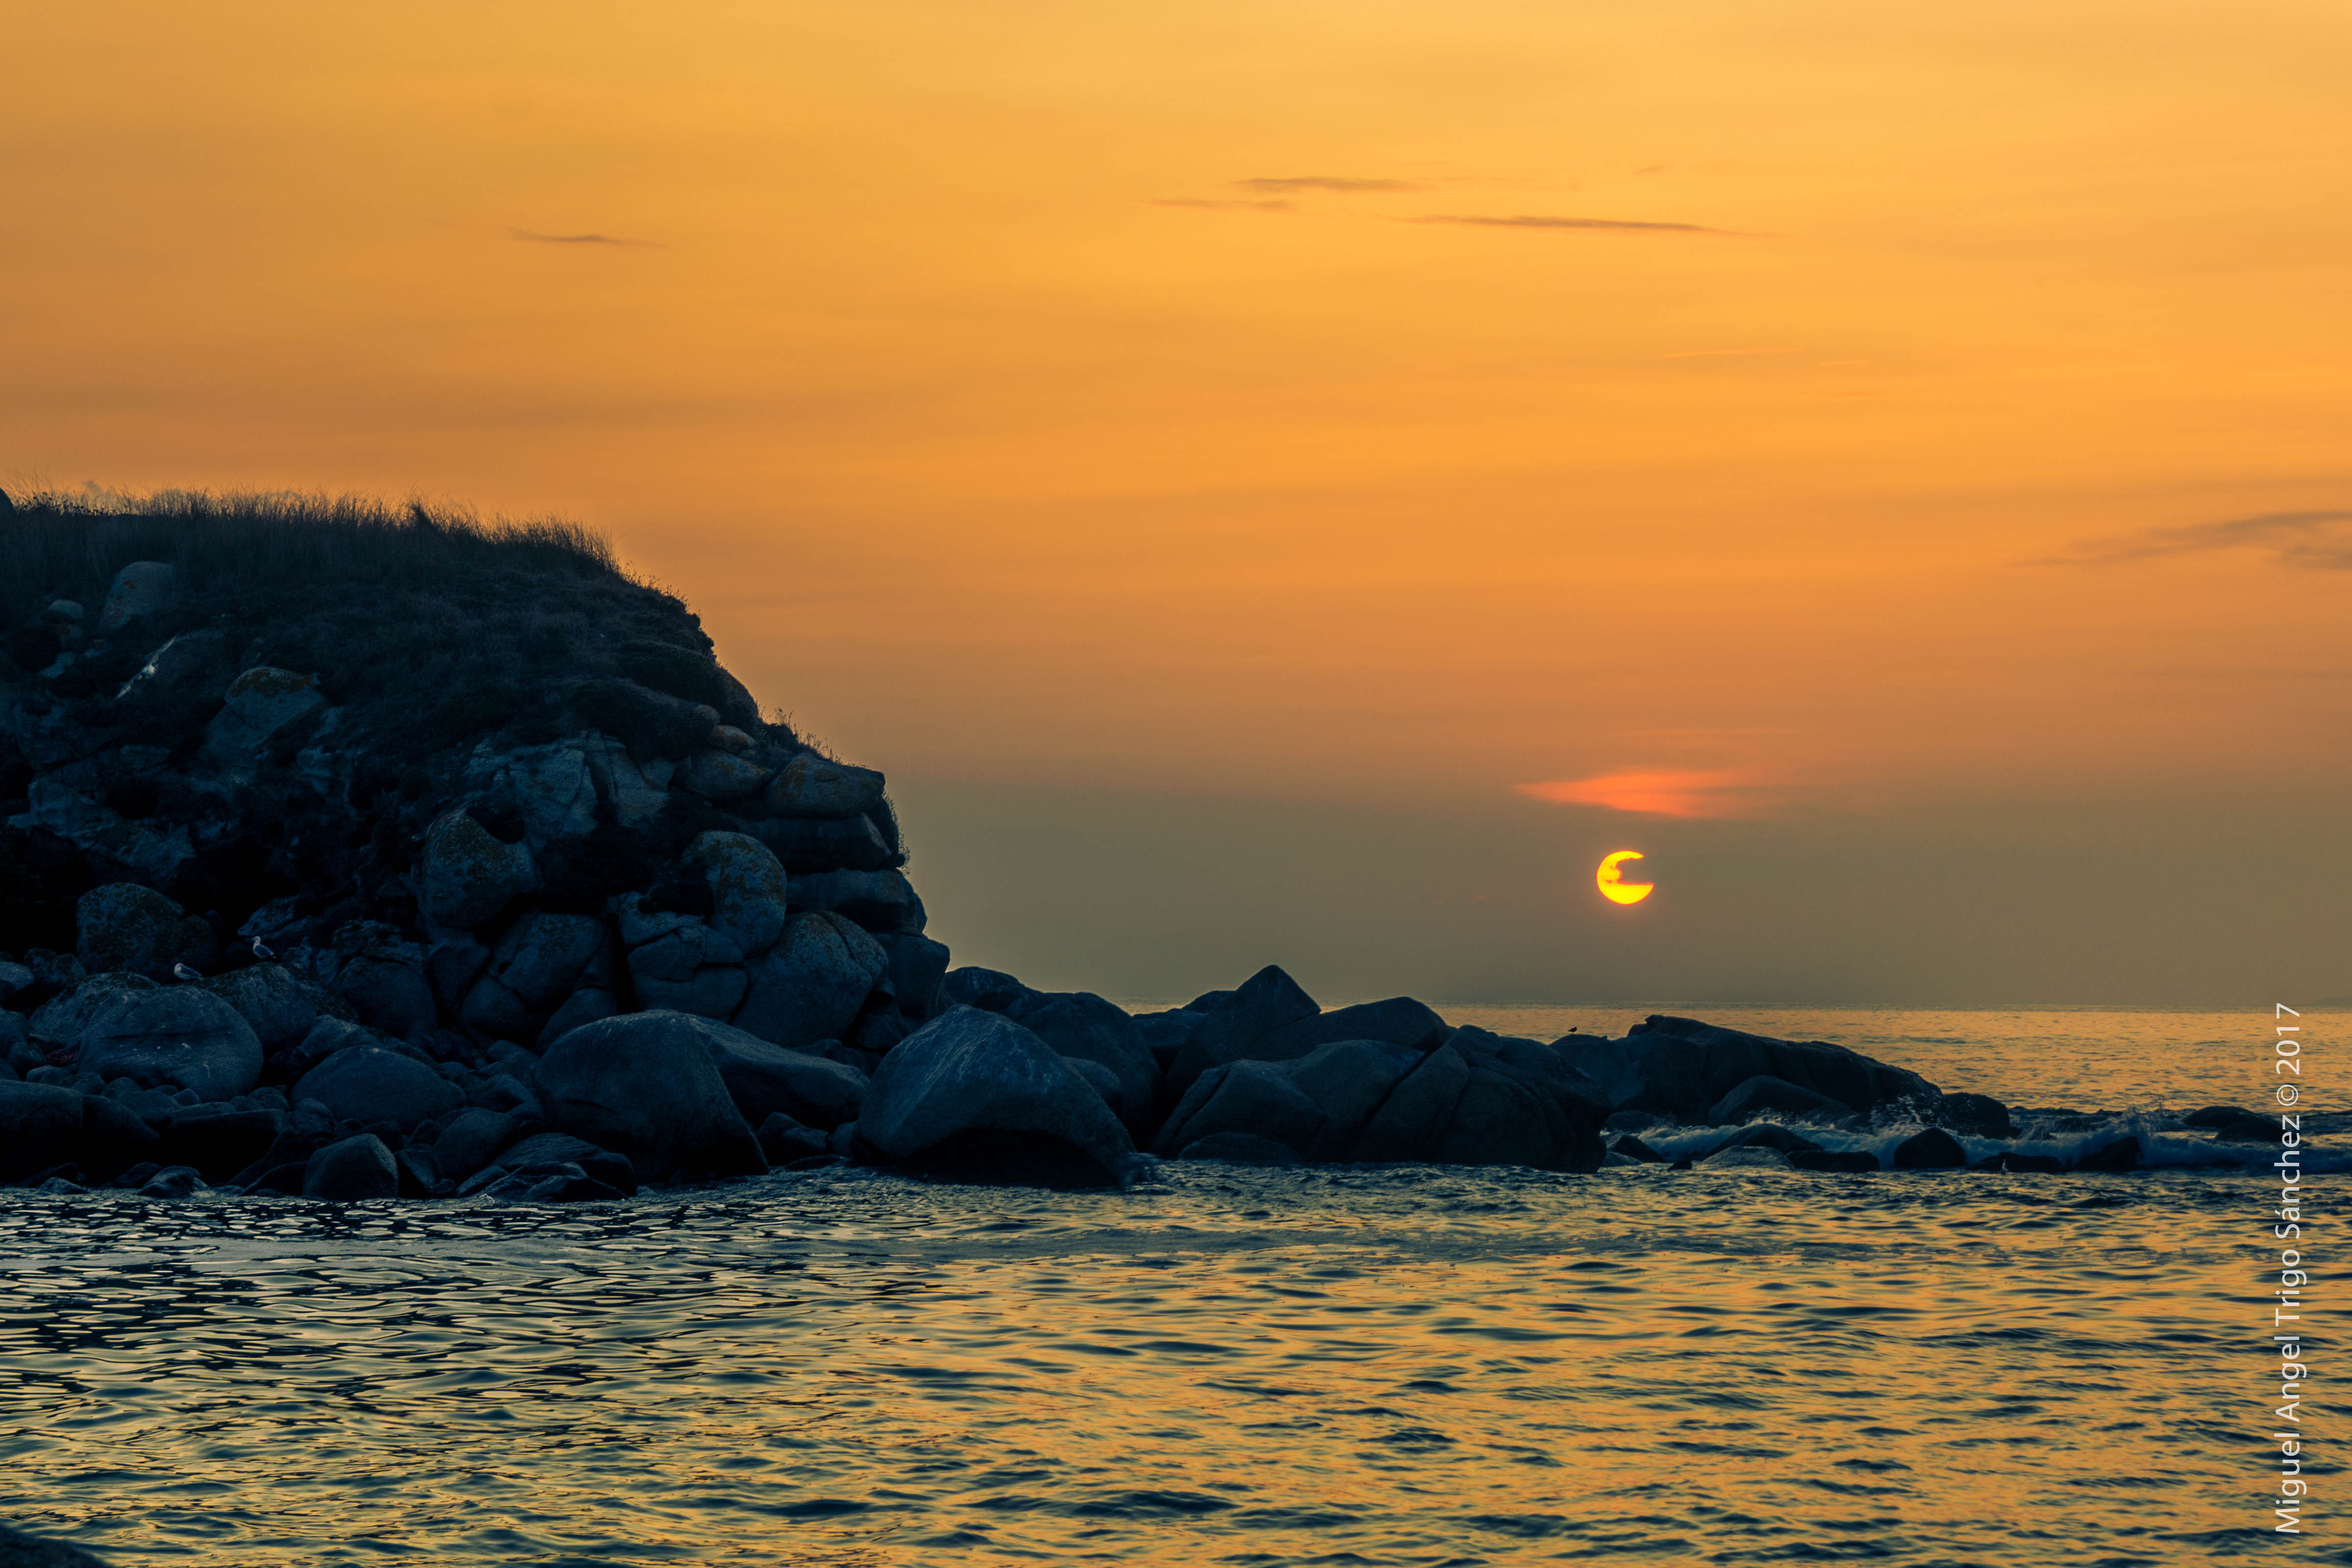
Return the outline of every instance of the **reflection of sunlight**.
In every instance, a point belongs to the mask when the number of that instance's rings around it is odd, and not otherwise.
[[[1668,771],[1613,773],[1588,779],[1535,783],[1517,785],[1517,793],[1557,804],[1591,805],[1631,813],[1683,817],[1715,817],[1750,815],[1755,803],[1738,795],[1749,783],[1748,774],[1729,770],[1709,771]]]

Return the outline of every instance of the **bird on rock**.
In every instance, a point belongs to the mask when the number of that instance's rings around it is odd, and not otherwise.
[[[276,956],[274,950],[264,943],[257,935],[251,940],[251,952],[255,960],[268,962]]]
[[[175,979],[184,983],[201,980],[203,976],[201,973],[184,963],[175,963],[173,968],[173,973]]]

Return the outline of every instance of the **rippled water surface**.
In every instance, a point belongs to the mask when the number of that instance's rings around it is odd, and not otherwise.
[[[0,1512],[131,1562],[257,1565],[387,1562],[520,1564],[1057,1563],[1420,1564],[1543,1562],[2192,1564],[2271,1558],[2352,1563],[2340,1547],[2271,1537],[2261,1447],[2265,1188],[2235,1171],[2168,1170],[2123,1178],[1610,1172],[1589,1177],[1407,1167],[1268,1172],[1184,1163],[1129,1194],[948,1188],[858,1170],[813,1173],[588,1207],[371,1205],[0,1193]]]

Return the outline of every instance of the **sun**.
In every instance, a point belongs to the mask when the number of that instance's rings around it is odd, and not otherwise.
[[[1641,851],[1621,850],[1610,854],[1600,863],[1595,879],[1599,889],[1604,897],[1615,903],[1628,905],[1640,902],[1650,895],[1655,885],[1649,883],[1628,883],[1621,880],[1620,863],[1643,858]]]

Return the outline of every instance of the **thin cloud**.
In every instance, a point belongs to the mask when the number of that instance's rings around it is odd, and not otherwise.
[[[1754,815],[1758,808],[1750,775],[1738,770],[1677,771],[1627,772],[1581,779],[1530,783],[1515,786],[1518,794],[1554,804],[1596,805],[1629,814],[1685,818],[1724,817]]]
[[[1150,203],[1157,206],[1206,210],[1251,211],[1278,213],[1294,213],[1298,210],[1294,203],[1285,200],[1224,200],[1192,198],[1163,198]]]
[[[1235,182],[1243,188],[1277,194],[1314,191],[1348,194],[1418,191],[1424,188],[1421,184],[1392,179],[1362,179],[1318,175],[1255,178]]]
[[[2151,529],[2109,540],[2082,542],[2062,555],[2037,559],[2029,565],[2104,565],[2240,548],[2267,549],[2279,564],[2302,570],[2352,571],[2352,509],[2269,513],[2212,522]]]
[[[509,231],[513,238],[532,243],[573,246],[597,246],[619,247],[662,247],[656,242],[595,233],[560,235],[545,234],[516,228]]]
[[[1419,224],[1545,230],[1559,230],[1638,234],[1648,233],[1733,236],[1739,232],[1685,223],[1523,215],[1513,216],[1433,215],[1407,220]]]

